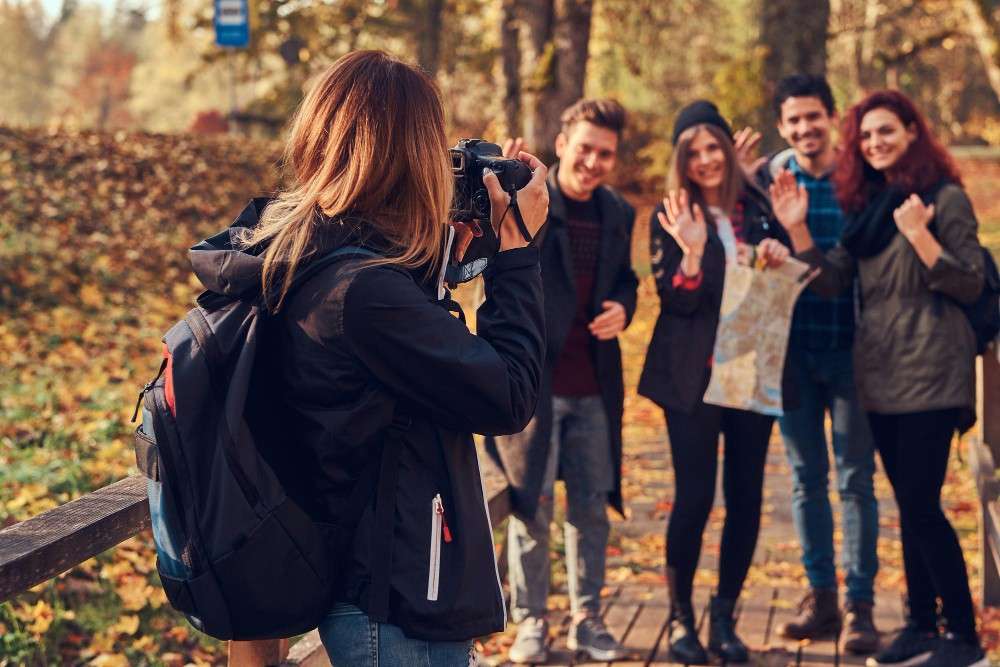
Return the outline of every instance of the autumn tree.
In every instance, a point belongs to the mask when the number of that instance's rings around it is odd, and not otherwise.
[[[503,4],[502,60],[505,77],[504,92],[508,97],[505,108],[508,131],[525,137],[531,149],[551,160],[554,140],[560,129],[559,117],[562,110],[583,96],[586,75],[594,0],[509,0]],[[516,86],[512,80],[516,71],[519,82]]]
[[[813,0],[807,3],[796,0],[763,0],[759,5],[760,41],[765,50],[763,55],[764,99],[770,100],[776,83],[786,76],[798,73],[826,75],[828,25],[830,13],[830,0]],[[777,142],[777,133],[772,122],[764,126],[766,143],[773,144]]]

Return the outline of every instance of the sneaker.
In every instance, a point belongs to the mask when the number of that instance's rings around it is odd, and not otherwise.
[[[977,641],[969,641],[949,633],[942,637],[928,660],[921,664],[925,667],[989,667],[989,661]]]
[[[567,637],[567,646],[570,651],[586,653],[591,661],[610,661],[622,659],[627,656],[627,650],[611,635],[600,616],[587,616],[580,621],[572,624]]]
[[[924,664],[931,656],[932,652],[936,649],[940,639],[935,631],[922,630],[908,623],[899,633],[889,646],[874,656],[868,658],[866,662],[867,667],[913,667]]]
[[[546,619],[539,617],[529,617],[518,623],[516,638],[508,653],[509,661],[516,663],[544,663],[548,657],[548,625]]]
[[[844,633],[842,638],[844,650],[855,655],[874,653],[879,647],[879,637],[873,621],[873,603],[866,601],[852,601],[847,602],[844,613]]]

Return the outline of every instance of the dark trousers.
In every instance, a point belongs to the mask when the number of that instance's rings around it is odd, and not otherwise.
[[[899,508],[905,573],[907,584],[911,620],[924,630],[933,630],[937,624],[937,598],[941,598],[941,611],[951,632],[971,639],[976,637],[973,608],[963,555],[955,532],[942,510],[940,498],[953,436],[959,416],[957,408],[902,414],[868,413],[872,432]]]
[[[723,486],[726,508],[719,561],[719,579],[717,596],[732,600],[738,597],[751,562],[759,533],[765,460],[774,417],[701,403],[691,414],[671,409],[665,410],[675,477],[675,498],[667,529],[666,558],[668,567],[674,570],[674,594],[679,601],[689,602],[702,544],[702,535],[714,502],[720,431],[724,437]]]

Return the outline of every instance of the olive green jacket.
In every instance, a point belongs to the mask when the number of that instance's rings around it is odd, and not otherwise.
[[[975,334],[959,305],[976,301],[983,286],[983,262],[977,235],[977,222],[969,199],[958,185],[945,185],[935,199],[935,234],[943,249],[936,263],[927,269],[903,234],[897,234],[884,251],[872,257],[855,259],[839,244],[824,255],[816,246],[800,254],[800,258],[823,269],[809,287],[822,296],[834,296],[849,288],[858,276],[860,317],[856,328],[853,352],[855,377],[862,406],[869,412],[895,414],[949,408],[975,409]],[[885,224],[896,224],[891,218]]]

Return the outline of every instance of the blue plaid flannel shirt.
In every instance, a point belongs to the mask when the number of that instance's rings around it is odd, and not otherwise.
[[[832,300],[820,297],[807,288],[799,297],[793,315],[790,344],[797,347],[813,351],[848,348],[852,345],[855,321],[854,290],[850,290]],[[806,188],[809,198],[807,224],[816,245],[825,252],[832,248],[840,239],[844,224],[843,213],[836,199],[830,173],[818,179],[804,171],[792,156],[787,166],[799,184]]]

